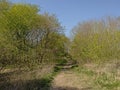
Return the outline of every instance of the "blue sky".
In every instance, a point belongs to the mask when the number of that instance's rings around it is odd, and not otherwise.
[[[77,25],[78,22],[81,22],[94,19],[98,19],[106,16],[120,16],[120,0],[9,0],[11,1],[17,3],[15,2],[29,3],[38,5],[41,9],[42,14],[44,12],[48,12],[52,14],[55,14],[63,26],[65,26],[66,30],[65,32],[68,37],[70,34],[70,30],[76,25]]]

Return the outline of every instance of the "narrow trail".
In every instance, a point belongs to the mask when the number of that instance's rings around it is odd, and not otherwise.
[[[92,90],[92,88],[90,87],[83,87],[84,85],[82,84],[86,84],[82,82],[86,82],[85,81],[84,77],[82,80],[81,78],[83,77],[79,77],[71,71],[69,70],[66,71],[61,71],[54,79],[52,83],[52,89],[50,90]]]
[[[87,83],[88,78],[87,78],[83,75],[81,75],[81,77],[77,75],[77,74],[72,71],[72,68],[79,66],[78,65],[76,61],[72,60],[71,56],[67,57],[68,60],[66,61],[68,62],[62,65],[57,65],[57,68],[60,68],[61,66],[61,71],[55,76],[53,81],[52,82],[52,86],[51,90],[91,90],[92,88],[88,86],[86,86],[86,81]]]
[[[108,63],[103,65],[99,65],[90,63],[91,64],[86,64],[82,67],[78,67],[73,69],[68,69],[62,70],[55,76],[53,81],[52,82],[52,86],[51,90],[120,90],[120,82],[119,84],[120,77],[120,73],[118,63]],[[109,86],[113,85],[112,86],[112,87]]]

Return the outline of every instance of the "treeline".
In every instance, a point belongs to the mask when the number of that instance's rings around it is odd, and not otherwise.
[[[40,64],[45,63],[53,63],[58,61],[63,58],[64,55],[66,51],[65,50],[65,43],[67,39],[64,34],[64,29],[59,22],[55,15],[51,15],[47,13],[43,14],[40,13],[40,9],[35,5],[27,4],[14,4],[5,0],[0,0],[0,68],[2,68],[8,66],[20,66],[18,67],[26,66],[31,67],[31,66]]]
[[[0,0],[0,68],[2,68],[8,66],[22,67],[24,66],[31,67],[35,65],[39,65],[43,63],[55,63],[63,60],[66,59],[67,55],[68,55],[73,59],[78,61],[79,62],[104,61],[109,60],[120,59],[120,18],[109,17],[99,20],[94,20],[81,23],[74,27],[72,31],[73,32],[72,39],[68,39],[64,34],[64,28],[63,28],[58,20],[55,15],[51,15],[47,13],[42,14],[40,13],[40,9],[35,5],[19,3],[18,4],[12,3],[6,0]]]
[[[93,20],[81,23],[74,27],[72,31],[73,32],[72,39],[71,47],[70,52],[73,57],[80,62],[94,62],[92,61],[102,62],[108,60],[119,60],[120,58],[120,17],[116,18],[117,17],[107,17],[100,20]]]

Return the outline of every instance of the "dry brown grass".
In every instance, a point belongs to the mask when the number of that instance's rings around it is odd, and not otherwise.
[[[103,64],[88,63],[73,69],[69,70],[62,71],[60,72],[55,76],[53,82],[52,80],[52,85],[50,89],[51,90],[120,90],[120,82],[117,81],[120,81],[120,64],[119,66],[120,61],[112,61],[114,62],[102,63]],[[11,69],[13,70],[8,69],[4,70],[1,74],[0,72],[0,85],[7,86],[7,88],[3,89],[2,90],[39,90],[49,90],[48,88],[43,88],[41,89],[41,78],[45,76],[45,75],[49,75],[49,73],[53,71],[53,66],[55,65],[46,65],[41,67],[44,67],[42,68],[38,68],[31,70],[22,70],[20,71],[16,69]],[[43,78],[42,82],[46,81]],[[27,85],[27,89],[26,89],[26,85]],[[0,87],[0,90],[2,89]]]

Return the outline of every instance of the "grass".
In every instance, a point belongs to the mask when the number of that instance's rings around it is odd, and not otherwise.
[[[109,75],[105,73],[101,75],[97,78],[96,77],[95,84],[100,86],[101,88],[105,88],[107,90],[117,90],[118,88],[119,86],[120,88],[120,81],[115,78],[115,75],[111,75],[113,74]]]
[[[45,65],[38,68],[30,69],[32,70],[26,69],[17,70],[19,69],[6,69],[0,73],[0,90],[120,90],[120,64],[119,66],[120,61],[112,61],[110,62],[103,63],[97,64],[93,63],[89,63],[82,65],[78,65],[80,66],[64,71],[57,72],[60,71],[55,69],[57,68],[54,68],[54,65]]]
[[[113,62],[109,62],[102,64],[86,64],[82,66],[76,67],[78,68],[73,69],[73,72],[76,73],[78,77],[80,77],[81,80],[82,78],[84,82],[80,82],[81,85],[82,83],[84,87],[92,87],[92,90],[120,90],[120,70],[119,72],[120,66],[118,66],[118,63],[120,63],[120,61],[111,61]],[[86,81],[88,82],[85,82]]]

